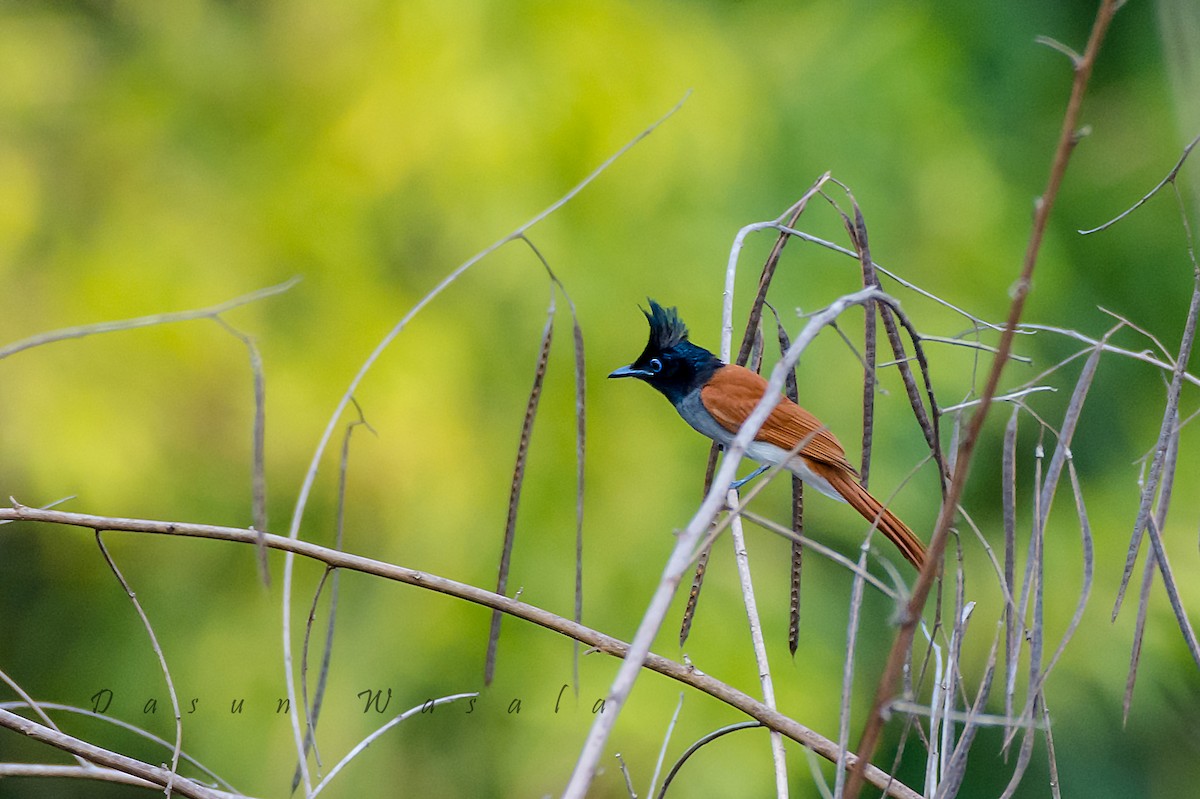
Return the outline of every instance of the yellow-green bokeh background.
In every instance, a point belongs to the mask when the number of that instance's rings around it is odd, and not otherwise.
[[[55,328],[205,306],[299,275],[298,287],[226,317],[259,344],[265,366],[270,527],[284,531],[310,456],[348,380],[387,330],[450,270],[536,214],[691,90],[682,110],[530,234],[573,297],[586,340],[588,414],[584,622],[621,638],[632,635],[674,539],[696,502],[706,447],[649,388],[603,380],[645,342],[638,304],[648,295],[681,308],[699,342],[717,347],[724,266],[738,227],[777,216],[825,169],[850,186],[867,217],[875,259],[929,290],[988,319],[1003,319],[1070,85],[1069,61],[1033,40],[1043,34],[1082,49],[1093,4],[558,2],[106,2],[0,3],[0,344]],[[486,258],[415,318],[370,372],[357,395],[375,432],[355,435],[348,477],[345,545],[353,551],[484,586],[494,585],[511,469],[550,291],[543,269],[525,246],[513,243]],[[74,340],[20,353],[0,363],[0,491],[32,506],[72,495],[68,510],[248,526],[253,385],[243,345],[211,321],[199,321]],[[1066,795],[1182,797],[1200,780],[1200,683],[1159,587],[1154,590],[1134,711],[1123,728],[1120,708],[1135,608],[1107,622],[1137,502],[1138,458],[1152,446],[1161,413],[1161,380],[1150,368],[1106,359],[1074,445],[1097,545],[1097,579],[1082,627],[1048,686],[1061,784]],[[1052,224],[1025,318],[1098,335],[1112,323],[1096,307],[1112,308],[1176,347],[1191,285],[1185,237],[1168,195],[1105,235],[1076,236],[1135,201],[1171,167],[1182,143],[1171,96],[1153,8],[1133,2],[1117,16],[1084,112],[1093,132],[1078,149]],[[105,539],[153,621],[186,706],[185,748],[250,795],[286,796],[294,761],[290,726],[273,708],[284,692],[279,628],[280,558],[270,591],[258,584],[251,551],[218,543],[111,534]],[[598,655],[583,658],[579,701],[558,689],[571,680],[571,644],[546,631],[506,620],[497,681],[474,706],[449,706],[394,729],[349,767],[325,795],[541,796],[560,792],[616,664]],[[116,692],[110,714],[171,736],[165,689],[145,634],[87,531],[16,525],[0,529],[0,666],[38,699],[82,705],[101,687]],[[439,695],[480,689],[487,612],[441,596],[347,573],[321,735],[327,767],[384,718],[362,712],[358,691],[391,688],[393,712]],[[572,612],[575,464],[570,330],[560,297],[557,331],[526,479],[509,590],[565,616]],[[786,544],[754,530],[751,551],[782,710],[835,737],[850,580],[843,570],[810,556],[800,656],[786,656]],[[687,653],[701,670],[759,693],[728,541],[720,543]],[[646,674],[616,728],[594,796],[626,796],[613,752],[621,752],[643,796],[679,687]],[[676,783],[677,796],[764,796],[774,788],[765,734],[732,735],[693,758]],[[800,366],[803,399],[857,452],[861,372],[835,334],[825,334]],[[810,311],[857,286],[853,260],[793,243],[772,296],[796,332],[795,307]],[[1048,534],[1047,629],[1055,642],[1071,617],[1080,581],[1078,534],[1064,493]],[[1198,608],[1194,436],[1185,428],[1175,509],[1165,533],[1187,607]],[[923,452],[894,375],[886,375],[873,482],[890,493]],[[975,691],[999,606],[979,544],[967,539],[968,595],[981,601],[964,668]],[[861,720],[891,634],[888,603],[870,596],[862,628],[855,721]],[[999,545],[997,445],[1004,407],[986,438],[968,500],[988,539]],[[994,731],[978,740],[963,796],[998,796],[1011,770]],[[742,719],[728,708],[688,692],[668,760],[705,732]],[[302,525],[305,538],[331,543],[336,483],[336,436]],[[852,513],[814,499],[809,523],[842,552],[854,554],[860,527]],[[936,487],[926,466],[895,501],[924,538],[936,513]],[[933,350],[942,402],[959,401],[972,386],[969,352]],[[128,796],[135,788],[4,780],[0,796]],[[924,332],[953,336],[965,322],[890,283]],[[158,763],[166,754],[90,722],[61,718],[67,728]],[[744,250],[736,306],[743,312],[772,237],[758,236]],[[1067,369],[1031,406],[1057,424],[1076,373]],[[1036,431],[1026,415],[1021,442],[1022,518],[1027,519]],[[1063,339],[1045,336],[1019,344],[1043,368],[1073,350]],[[1021,797],[1049,795],[1045,744],[1039,741]],[[817,202],[803,227],[844,243],[836,214]],[[51,753],[2,733],[0,759],[51,760]],[[803,755],[791,752],[793,796],[816,796]],[[300,564],[297,605],[302,613],[320,570]],[[759,510],[786,519],[786,494],[772,485]],[[677,658],[675,610],[655,648]],[[921,786],[913,741],[901,777]],[[1031,379],[1034,369],[1014,366],[1008,385]],[[1126,333],[1120,343],[1138,351],[1149,343]]]

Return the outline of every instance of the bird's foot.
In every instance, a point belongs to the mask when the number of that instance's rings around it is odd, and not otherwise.
[[[769,468],[767,465],[763,465],[750,474],[743,478],[732,483],[730,487],[733,490],[738,490],[743,486],[761,474]]]

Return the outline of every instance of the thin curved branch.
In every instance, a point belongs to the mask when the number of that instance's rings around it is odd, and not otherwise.
[[[110,332],[116,332],[163,324],[207,318],[217,318],[221,314],[238,307],[287,291],[299,282],[300,277],[294,277],[286,281],[206,308],[166,313],[60,329],[35,335],[0,348],[0,359],[34,347],[56,342]]]
[[[947,541],[979,437],[1012,347],[1032,284],[1032,279],[1049,219],[1079,133],[1078,125],[1084,95],[1102,42],[1119,5],[1118,0],[1103,0],[1098,10],[1083,57],[1076,65],[1073,84],[1046,186],[1038,202],[1019,277],[1015,285],[1008,319],[1000,339],[997,354],[986,380],[978,410],[973,414],[959,448],[952,480],[928,548],[928,556],[915,584],[907,615],[896,636],[858,747],[859,765],[852,772],[845,796],[849,799],[857,799],[862,789],[862,769],[870,760],[878,746],[888,707],[912,644],[917,624],[935,578],[941,567]]]
[[[362,753],[372,743],[390,729],[416,714],[425,712],[427,707],[431,713],[434,707],[452,702],[462,698],[477,697],[479,692],[468,692],[438,698],[413,707],[388,721],[362,740],[336,764],[319,784],[314,787],[312,793],[314,797],[327,787],[335,776],[356,757]]]
[[[690,91],[664,115],[639,133],[559,198],[519,227],[481,250],[450,272],[404,314],[369,353],[347,386],[330,417],[314,451],[297,495],[289,528],[289,537],[298,539],[303,518],[321,461],[338,422],[368,371],[417,314],[472,267],[509,242],[524,238],[527,231],[569,202],[630,149],[653,132],[680,109],[690,95]],[[291,624],[291,604],[293,559],[290,553],[285,559],[283,572],[281,626],[284,674],[294,741],[302,772],[302,778],[307,794],[312,789],[303,753],[303,741],[293,666]]]
[[[140,778],[161,788],[170,785],[173,792],[190,799],[229,799],[237,795],[213,789],[173,773],[170,769],[152,765],[101,747],[50,728],[4,709],[0,709],[0,727],[4,727],[61,750],[84,758],[90,762]],[[248,543],[253,543],[253,532],[248,531]]]
[[[1180,171],[1191,152],[1200,141],[1200,134],[1184,148],[1180,157],[1173,168],[1156,186],[1130,207],[1113,218],[1095,228],[1076,231],[1082,235],[1087,235],[1107,229],[1132,213],[1144,204],[1169,183],[1174,183]]]
[[[625,642],[542,609],[474,586],[424,572],[283,536],[268,534],[265,541],[268,547],[324,563],[332,567],[356,571],[431,590],[501,611],[572,638],[600,652],[623,659],[631,646]],[[836,762],[839,754],[836,744],[795,720],[767,707],[750,696],[692,667],[649,653],[643,662],[646,668],[690,686],[734,707],[832,762]],[[13,507],[0,508],[0,519],[46,523],[91,529],[180,536],[220,540],[252,545],[257,542],[258,533],[253,530],[212,525],[102,516],[32,508],[15,503]],[[872,765],[865,770],[867,780],[898,799],[920,799],[919,794]],[[846,760],[849,767],[858,760],[851,753]]]
[[[172,708],[175,726],[175,738],[170,765],[171,777],[165,788],[169,797],[173,787],[172,783],[177,777],[179,761],[182,748],[182,715],[172,675],[152,625],[136,595],[104,544],[100,530],[95,530],[95,539],[104,559],[122,587],[138,615],[147,634],[163,675],[165,684]]]
[[[671,783],[686,761],[696,752],[705,745],[730,733],[745,729],[751,729],[763,726],[759,722],[751,721],[735,724],[719,729],[704,736],[691,745],[677,760],[669,772],[660,791],[656,795],[658,799],[664,799]]]
[[[142,728],[111,715],[57,702],[41,702],[34,705],[27,701],[0,702],[0,709],[13,711],[24,708],[28,708],[37,712],[41,710],[56,710],[78,715],[123,729],[168,751],[172,751],[173,743]],[[182,760],[207,776],[212,784],[220,784],[231,793],[238,794],[234,786],[203,763],[185,751],[181,751],[180,756]],[[55,724],[39,712],[39,714],[51,729],[58,729]],[[81,765],[88,766],[86,759],[76,756]]]
[[[763,395],[730,444],[708,492],[686,527],[679,535],[621,666],[609,689],[605,713],[597,715],[563,795],[564,799],[583,799],[601,759],[605,744],[648,656],[651,644],[659,631],[682,579],[702,538],[725,503],[727,494],[746,449],[780,399],[787,372],[793,368],[801,354],[824,327],[849,308],[872,300],[895,301],[872,287],[839,298],[810,320],[797,337],[783,359],[776,363]]]

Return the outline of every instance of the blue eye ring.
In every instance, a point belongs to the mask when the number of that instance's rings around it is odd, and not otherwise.
[[[662,371],[663,365],[662,361],[657,358],[652,358],[649,362],[646,370],[652,374],[656,374]]]

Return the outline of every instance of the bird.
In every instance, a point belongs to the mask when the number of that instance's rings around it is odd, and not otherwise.
[[[764,377],[746,367],[727,363],[689,340],[688,330],[674,307],[666,308],[650,298],[650,311],[642,310],[649,324],[649,340],[643,352],[633,363],[615,370],[607,377],[641,379],[664,395],[692,428],[727,448],[769,387]],[[738,487],[770,466],[780,464],[813,488],[834,499],[849,504],[897,546],[903,556],[919,570],[925,561],[925,548],[911,529],[866,489],[837,438],[814,415],[783,395],[747,448],[745,455],[764,466],[733,486]],[[789,458],[789,452],[803,442],[797,453]]]

